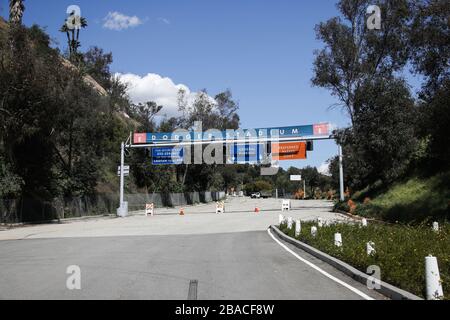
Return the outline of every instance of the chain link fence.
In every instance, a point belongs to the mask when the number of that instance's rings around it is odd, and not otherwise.
[[[116,210],[119,205],[118,194],[96,194],[98,195],[66,198],[57,198],[52,201],[45,201],[37,199],[24,197],[19,199],[0,199],[0,224],[6,224],[21,223],[25,222],[33,223],[72,218],[92,216],[116,214]],[[125,201],[128,201],[130,210],[145,210],[145,203],[154,203],[156,207],[171,207],[198,204],[221,200],[226,197],[225,192],[189,192],[185,193],[174,193],[130,194],[125,196]]]
[[[185,193],[171,193],[163,194],[159,193],[145,194],[130,194],[125,196],[125,201],[128,201],[128,206],[130,211],[134,211],[143,210],[146,203],[153,203],[157,207],[174,207],[179,206],[192,205],[202,203],[207,203],[215,201],[223,200],[226,196],[226,192],[187,192]]]

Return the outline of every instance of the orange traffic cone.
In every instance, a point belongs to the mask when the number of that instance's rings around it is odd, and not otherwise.
[[[255,209],[255,213],[259,213],[260,211],[260,210],[257,206]]]
[[[179,215],[182,216],[184,216],[185,215],[184,210],[184,208],[181,208],[180,211]]]

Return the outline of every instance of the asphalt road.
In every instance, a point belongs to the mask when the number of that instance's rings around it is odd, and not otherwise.
[[[1,237],[6,240],[0,241],[0,299],[166,299],[187,300],[191,280],[198,280],[197,299],[268,299],[365,299],[367,294],[379,300],[383,297],[370,291],[362,285],[302,251],[291,247],[296,254],[314,264],[314,268],[300,260],[274,240],[267,232],[268,221],[277,218],[279,212],[268,212],[255,216],[251,213],[230,213],[223,215],[202,214],[182,217],[168,215],[150,218],[141,217],[70,223],[71,228],[61,229],[57,226],[40,226],[0,232]],[[139,235],[141,228],[146,229],[145,218],[154,222],[164,220],[161,225],[174,223],[163,219],[177,218],[178,224],[187,226],[191,233],[180,234],[177,227],[158,235]],[[76,265],[81,268],[81,290],[67,290],[67,266]],[[243,224],[246,220],[233,215],[249,215],[248,221],[260,221],[243,228],[231,228],[230,220],[236,220]],[[211,231],[193,232],[199,226],[203,229],[208,227],[207,222],[219,224],[222,218],[224,222],[222,228],[210,226]],[[78,229],[78,236],[70,237],[54,236],[66,231],[74,236]],[[95,236],[91,236],[93,227],[103,225]],[[332,279],[334,277],[351,286],[353,290]],[[124,232],[115,224],[125,224]],[[114,232],[118,234],[105,236]]]

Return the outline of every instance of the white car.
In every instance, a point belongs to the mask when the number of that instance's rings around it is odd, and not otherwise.
[[[257,199],[261,198],[261,194],[258,192],[254,193],[252,193],[251,196],[252,199]]]

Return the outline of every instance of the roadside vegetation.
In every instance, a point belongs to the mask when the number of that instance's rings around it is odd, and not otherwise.
[[[341,108],[348,118],[351,126],[335,131],[336,140],[343,147],[344,179],[347,190],[345,203],[340,203],[337,207],[349,212],[390,221],[419,222],[431,219],[444,220],[449,218],[450,186],[449,182],[450,162],[450,136],[447,131],[450,120],[450,34],[448,26],[448,17],[450,13],[450,2],[446,0],[419,0],[377,1],[381,11],[382,28],[371,30],[366,27],[366,10],[371,1],[343,0],[336,2],[340,15],[320,23],[316,27],[317,38],[321,40],[324,47],[316,53],[312,82],[315,86],[327,89],[337,100],[336,106]],[[335,157],[329,160],[333,188],[339,190],[339,160]],[[415,78],[415,83],[409,80]]]
[[[357,215],[392,222],[420,223],[433,221],[437,220],[442,221],[450,221],[450,173],[443,173],[427,178],[413,177],[401,182],[397,182],[385,191],[376,193],[367,188],[363,191],[357,192],[348,200],[344,202],[338,202],[335,208],[344,211]]]
[[[358,224],[337,223],[319,228],[316,237],[311,236],[311,227],[318,224],[314,222],[301,222],[301,233],[299,237],[295,237],[295,223],[290,231],[286,223],[280,224],[280,230],[286,234],[315,248],[347,263],[365,273],[370,265],[380,266],[381,272],[381,280],[405,290],[423,298],[426,296],[425,287],[425,257],[431,254],[437,257],[446,300],[450,299],[450,253],[449,249],[450,241],[450,224],[446,223],[441,226],[439,233],[434,232],[429,224],[423,224],[419,226],[394,225],[369,223],[368,227],[362,227]],[[334,233],[341,233],[343,246],[340,248],[334,245]],[[373,242],[376,253],[371,256],[367,255],[366,246],[367,242]]]

